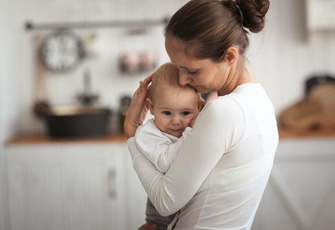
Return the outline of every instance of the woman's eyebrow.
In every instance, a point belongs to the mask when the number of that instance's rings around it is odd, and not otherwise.
[[[181,68],[188,70],[194,70],[192,71],[197,70],[199,70],[197,68],[193,68],[181,66],[178,67]]]

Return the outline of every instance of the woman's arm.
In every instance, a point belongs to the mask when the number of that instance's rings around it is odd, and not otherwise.
[[[145,104],[145,101],[147,97],[148,87],[152,79],[153,75],[154,74],[152,74],[143,81],[140,81],[140,85],[139,87],[135,92],[133,96],[131,104],[124,123],[124,131],[127,138],[133,137],[135,134],[137,128],[142,124],[146,117],[148,110],[148,109]]]
[[[189,134],[167,173],[163,174],[156,169],[140,151],[136,150],[136,145],[133,138],[128,139],[128,147],[133,160],[133,165],[145,190],[159,213],[164,216],[174,213],[180,209],[191,200],[205,180],[222,156],[231,146],[238,139],[242,137],[239,135],[244,133],[244,118],[240,107],[235,104],[231,99],[222,105],[214,106],[210,104],[201,112],[197,119],[193,129]]]

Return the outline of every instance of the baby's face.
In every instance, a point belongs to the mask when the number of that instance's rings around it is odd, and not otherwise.
[[[156,93],[153,106],[153,114],[155,119],[155,123],[158,128],[163,132],[167,133],[176,137],[181,137],[183,132],[187,126],[189,126],[191,121],[198,115],[199,95],[192,89],[182,89],[178,87],[161,87]]]

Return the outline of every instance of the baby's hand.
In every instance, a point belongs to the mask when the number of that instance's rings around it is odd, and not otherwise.
[[[154,225],[147,223],[143,224],[138,230],[153,230],[157,229],[157,225]]]
[[[191,121],[189,125],[192,129],[193,128],[196,118],[195,116]]]

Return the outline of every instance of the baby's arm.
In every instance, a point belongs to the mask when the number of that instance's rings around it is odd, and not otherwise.
[[[135,141],[138,148],[154,165],[160,172],[165,173],[169,168],[174,159],[183,143],[188,133],[190,132],[191,128],[188,127],[180,138],[176,138],[173,140],[164,134],[149,122],[153,122],[152,120],[137,129],[135,136]]]
[[[157,156],[158,158],[156,163],[158,168],[161,168],[162,172],[167,172],[176,156],[184,142],[188,134],[192,129],[191,128],[187,128],[183,133],[183,134],[176,142],[172,143],[163,147]]]

